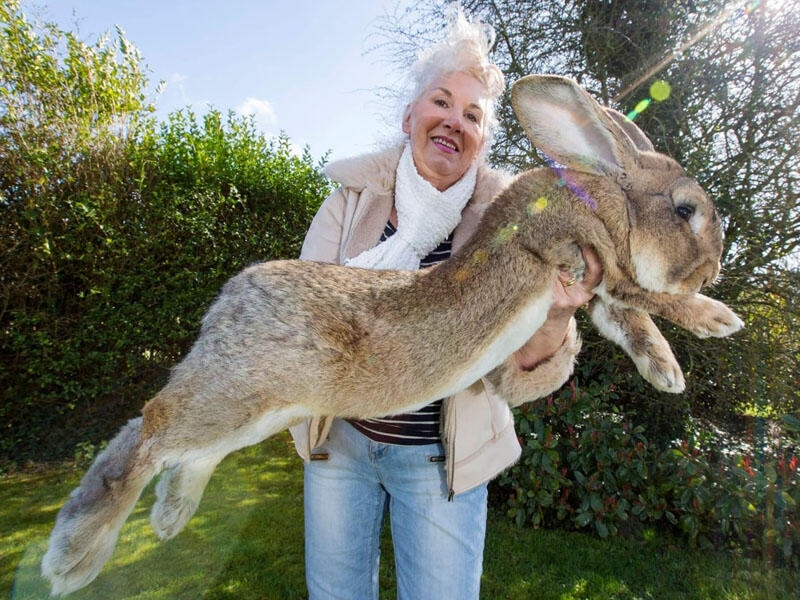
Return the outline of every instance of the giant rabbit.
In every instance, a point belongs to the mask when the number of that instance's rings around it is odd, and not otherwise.
[[[512,88],[514,111],[534,145],[560,166],[526,171],[492,202],[470,242],[445,263],[423,271],[375,271],[295,260],[267,262],[251,266],[229,280],[203,319],[201,331],[191,351],[174,369],[166,386],[143,407],[143,416],[127,423],[93,464],[58,515],[41,568],[55,595],[68,593],[92,582],[112,553],[121,528],[147,482],[162,472],[150,521],[162,540],[176,535],[194,513],[214,468],[226,454],[260,441],[306,418],[324,415],[365,418],[410,411],[463,389],[482,377],[499,386],[504,375],[504,361],[540,327],[546,318],[558,269],[582,270],[580,246],[594,247],[601,260],[605,275],[589,308],[594,325],[631,355],[643,377],[659,389],[678,393],[685,387],[682,373],[666,341],[648,315],[658,315],[700,336],[726,336],[743,327],[739,318],[723,304],[697,292],[718,277],[723,240],[720,219],[705,191],[673,160],[655,151],[643,133],[618,113],[604,109],[571,79],[548,75],[523,77]]]

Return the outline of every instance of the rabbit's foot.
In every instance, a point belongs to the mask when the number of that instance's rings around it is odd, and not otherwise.
[[[205,487],[219,461],[219,457],[213,457],[203,460],[198,460],[179,464],[163,473],[156,487],[156,499],[151,512],[151,524],[160,540],[167,540],[172,538],[180,532],[197,510]]]
[[[674,321],[700,338],[711,337],[725,337],[738,331],[744,327],[744,323],[733,311],[720,301],[705,296],[701,294],[696,294],[687,301],[686,310],[682,312],[680,322]]]

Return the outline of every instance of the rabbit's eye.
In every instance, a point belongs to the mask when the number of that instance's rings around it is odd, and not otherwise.
[[[688,222],[695,213],[695,208],[690,205],[684,204],[676,207],[676,212],[678,216]]]

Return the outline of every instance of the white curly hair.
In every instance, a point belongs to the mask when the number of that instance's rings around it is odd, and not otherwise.
[[[495,105],[505,89],[505,79],[501,70],[490,60],[489,55],[494,43],[495,35],[493,27],[478,20],[469,19],[458,4],[454,3],[448,7],[448,30],[444,40],[420,51],[409,73],[412,88],[411,101],[415,101],[428,90],[433,83],[442,77],[455,72],[464,72],[471,75],[485,86],[488,101],[484,117],[484,135],[487,142],[486,147],[490,145],[492,136],[498,125]]]

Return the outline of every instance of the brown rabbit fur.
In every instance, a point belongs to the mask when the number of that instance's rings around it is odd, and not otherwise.
[[[514,404],[536,398],[512,385],[505,360],[543,324],[552,301],[552,290],[559,267],[581,272],[580,246],[594,247],[601,259],[605,275],[591,306],[592,318],[603,334],[620,344],[632,356],[642,374],[659,389],[678,392],[685,386],[679,365],[649,315],[657,314],[701,336],[725,336],[739,329],[743,323],[723,304],[696,293],[718,276],[723,237],[715,208],[701,188],[671,159],[656,152],[635,125],[603,109],[569,78],[529,75],[513,87],[514,110],[534,144],[566,169],[538,169],[522,174],[489,207],[475,236],[461,251],[437,267],[417,272],[373,271],[300,261],[275,261],[252,266],[229,280],[205,317],[198,340],[162,390],[143,408],[143,417],[130,421],[97,459],[60,512],[41,568],[55,595],[68,593],[92,582],[113,551],[118,533],[146,483],[163,470],[151,519],[160,539],[172,538],[192,516],[215,466],[228,453],[259,441],[303,419],[323,415],[369,418],[408,411],[459,391],[484,376]],[[564,381],[551,381],[554,390]]]

